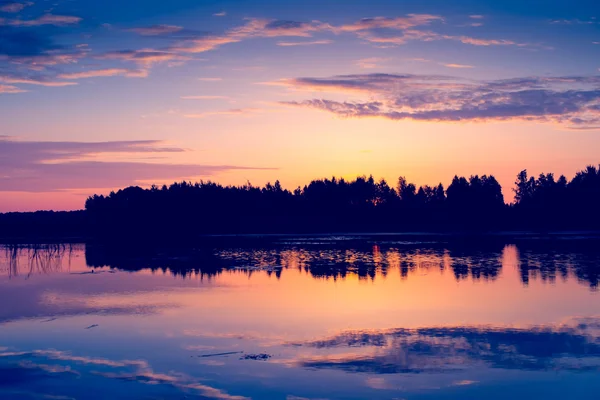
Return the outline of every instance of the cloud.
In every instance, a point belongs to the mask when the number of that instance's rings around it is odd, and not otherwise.
[[[201,113],[189,114],[184,115],[185,118],[203,118],[213,116],[229,115],[230,116],[234,115],[241,116],[246,116],[256,114],[262,110],[255,108],[239,108],[237,109],[232,109],[216,111],[210,111]]]
[[[550,24],[559,25],[589,25],[595,24],[599,23],[594,19],[590,20],[570,19],[558,19],[554,20],[549,20]]]
[[[219,77],[201,77],[203,78],[198,78],[199,81],[210,82],[215,82],[222,81],[223,79]]]
[[[174,52],[191,53],[201,53],[216,49],[223,45],[240,42],[244,37],[215,36],[207,36],[200,38],[181,41],[170,48],[170,50]]]
[[[326,78],[301,78],[275,82],[279,84],[302,90],[336,92],[362,96],[370,99],[365,101],[338,101],[323,99],[281,102],[292,106],[318,109],[344,117],[381,117],[393,120],[446,121],[498,121],[515,119],[527,121],[549,122],[574,126],[597,126],[600,122],[600,76],[544,77],[530,77],[491,81],[478,81],[446,76],[401,74],[364,74],[337,76]]]
[[[188,100],[212,100],[222,99],[226,99],[230,98],[226,96],[206,95],[199,95],[195,96],[181,96],[181,99]]]
[[[254,169],[249,167],[221,165],[173,164],[138,161],[120,162],[96,161],[104,155],[118,153],[136,156],[149,156],[156,153],[169,154],[185,152],[183,148],[165,146],[161,141],[70,142],[40,142],[20,141],[5,137],[0,140],[0,167],[3,172],[0,178],[0,191],[13,191],[42,192],[77,189],[115,188],[128,186],[148,181],[161,181],[214,175],[220,172],[241,169]]]
[[[158,63],[189,60],[189,58],[170,51],[165,51],[150,49],[141,49],[139,50],[126,50],[109,52],[96,56],[97,59],[106,60],[118,60],[122,61],[133,62],[143,66],[148,67]]]
[[[55,15],[51,14],[46,14],[38,18],[30,20],[23,20],[19,19],[11,20],[0,20],[0,25],[5,25],[25,27],[30,27],[47,25],[62,26],[74,25],[79,23],[83,19],[75,16]]]
[[[310,37],[313,33],[331,29],[330,25],[319,21],[303,22],[288,20],[276,20],[252,18],[243,26],[233,29],[228,32],[228,36],[241,38],[262,37]]]
[[[0,75],[25,76],[28,71],[42,71],[46,70],[51,66],[75,63],[87,55],[88,49],[80,47],[73,48],[57,45],[53,40],[52,36],[47,33],[43,28],[24,28],[8,26],[0,26]]]
[[[389,58],[370,57],[372,58],[367,58],[361,59],[356,61],[356,65],[360,68],[365,69],[370,69],[377,68],[381,62],[382,63],[389,61]]]
[[[388,28],[386,29],[405,30],[418,26],[428,25],[433,22],[438,21],[444,21],[443,17],[435,15],[423,14],[410,14],[404,17],[396,17],[392,18],[388,17],[384,17],[364,18],[354,23],[332,28],[336,32],[356,32]]]
[[[139,34],[145,36],[154,36],[175,33],[180,31],[184,28],[180,26],[170,25],[154,25],[148,27],[134,28],[128,30]]]
[[[443,17],[426,14],[411,14],[406,16],[393,18],[383,17],[366,18],[349,24],[335,26],[318,20],[306,22],[257,18],[249,18],[244,25],[229,30],[220,35],[206,35],[179,41],[170,48],[171,51],[185,53],[200,53],[214,50],[224,45],[240,42],[244,40],[256,38],[297,37],[311,38],[315,33],[331,33],[336,34],[353,33],[366,40],[375,43],[386,43],[401,44],[408,40],[414,40],[433,35],[428,33],[409,29],[419,26],[428,25],[435,21],[443,21]],[[281,41],[281,46],[291,46],[315,44],[328,44],[329,40],[322,39],[306,42],[297,42]],[[395,37],[385,39],[379,35],[381,30],[391,30],[395,32]],[[404,32],[403,39],[397,36],[398,31]]]
[[[474,66],[462,64],[450,63],[443,63],[439,65],[442,65],[449,68],[466,69],[474,68]]]
[[[164,40],[168,40],[169,44],[160,50],[149,48],[110,51],[102,54],[90,56],[90,50],[86,47],[68,47],[55,44],[42,26],[74,26],[83,20],[79,17],[47,13],[37,18],[27,20],[18,18],[10,19],[0,17],[0,62],[25,66],[14,70],[12,74],[1,72],[12,77],[12,83],[35,84],[49,86],[68,86],[75,82],[57,82],[56,75],[71,80],[102,76],[146,76],[150,68],[157,64],[178,65],[192,59],[191,55],[216,50],[222,46],[259,38],[306,38],[302,41],[280,40],[275,43],[281,47],[324,45],[332,43],[331,38],[314,37],[318,35],[352,35],[377,47],[388,47],[401,45],[411,41],[433,41],[450,40],[477,46],[531,46],[514,40],[490,38],[476,38],[464,35],[456,36],[442,34],[430,30],[445,20],[442,16],[427,14],[409,14],[404,16],[364,18],[350,23],[336,25],[316,20],[301,21],[260,18],[248,18],[239,26],[228,29],[221,33],[209,33],[185,29],[181,26],[162,24],[132,28],[128,30],[144,36],[160,37]],[[58,70],[49,67],[77,62],[86,57],[97,59],[136,63],[141,71],[125,73],[125,69],[114,65],[105,70],[76,73]],[[23,76],[24,69],[49,72],[44,76]],[[366,61],[358,64],[363,68],[374,68],[378,63]],[[474,21],[481,18],[471,16]]]
[[[219,17],[223,17],[227,15],[228,14],[224,11],[221,12],[212,14],[214,15],[213,16]]]
[[[237,43],[251,38],[286,37],[310,37],[313,33],[329,29],[331,27],[318,21],[306,22],[301,22],[285,20],[278,20],[254,18],[249,18],[244,25],[231,29],[220,35],[203,35],[179,41],[169,48],[171,51],[184,53],[201,53],[213,50],[227,44]]]
[[[0,94],[12,94],[25,92],[25,90],[23,90],[17,87],[10,85],[0,85]]]
[[[459,380],[461,381],[456,381],[452,383],[452,386],[465,386],[472,385],[476,383],[478,383],[478,381],[468,380]]]
[[[17,13],[21,11],[25,8],[34,4],[34,3],[30,2],[26,2],[22,3],[18,2],[0,2],[0,12],[9,13]]]
[[[482,15],[469,15],[469,18],[474,19],[483,19],[486,18]]]
[[[58,78],[63,79],[81,79],[97,77],[105,77],[120,76],[140,78],[144,78],[148,76],[148,72],[144,70],[134,70],[115,68],[111,68],[109,69],[93,70],[78,72],[70,73],[66,73],[58,75]]]
[[[12,84],[21,84],[36,85],[50,87],[58,87],[75,85],[78,83],[70,82],[56,81],[49,77],[44,75],[36,76],[22,76],[0,75],[0,82]]]
[[[325,45],[333,43],[333,41],[331,40],[316,40],[314,41],[295,42],[281,41],[277,42],[278,47],[279,46],[285,47],[300,46],[304,46],[321,45]]]
[[[486,39],[476,38],[465,36],[460,36],[456,37],[452,36],[442,36],[446,39],[457,40],[465,44],[468,44],[476,46],[518,46],[523,47],[529,45],[525,43],[519,43],[509,40]]]
[[[41,54],[30,56],[16,56],[10,57],[10,62],[13,64],[23,65],[32,70],[45,70],[47,66],[53,66],[63,64],[71,64],[76,63],[87,54],[83,50],[78,52],[62,53],[48,52]],[[0,55],[0,61],[2,58]]]

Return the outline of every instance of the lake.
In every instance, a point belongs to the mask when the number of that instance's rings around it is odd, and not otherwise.
[[[600,388],[600,238],[592,235],[498,235],[484,238],[416,235],[355,235],[218,237],[187,247],[81,244],[5,245],[0,250],[0,399],[413,399],[598,399]]]

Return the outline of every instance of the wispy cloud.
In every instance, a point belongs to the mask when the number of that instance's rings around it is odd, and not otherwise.
[[[0,94],[8,94],[21,93],[26,91],[17,87],[10,85],[0,85]]]
[[[180,26],[170,25],[164,25],[155,25],[147,27],[133,28],[128,30],[137,33],[144,36],[154,36],[175,33],[184,29]]]
[[[381,63],[385,63],[385,62],[389,61],[389,58],[371,57],[372,58],[367,58],[361,59],[356,61],[356,65],[361,68],[364,69],[371,69],[379,67]]]
[[[175,52],[150,49],[141,49],[139,50],[126,50],[109,52],[96,56],[97,59],[106,60],[116,60],[133,62],[146,67],[150,67],[154,64],[168,62],[189,60],[189,58],[175,53]]]
[[[134,70],[115,68],[109,68],[111,69],[92,70],[70,73],[66,73],[58,75],[58,78],[63,79],[81,79],[99,77],[108,77],[119,76],[139,78],[144,78],[148,76],[148,72],[145,70]]]
[[[223,79],[219,77],[202,77],[197,79],[200,81],[209,82],[215,82],[222,81]]]
[[[81,142],[49,142],[21,141],[8,138],[0,138],[0,167],[3,172],[0,178],[0,191],[48,192],[53,191],[94,188],[114,188],[128,186],[150,181],[158,182],[177,179],[210,176],[221,172],[240,169],[254,169],[249,167],[226,165],[177,164],[140,161],[119,162],[115,161],[97,161],[101,157],[116,153],[127,154],[133,157],[147,157],[157,154],[173,154],[185,152],[185,149],[169,146],[162,142],[149,140],[143,141]]]
[[[0,82],[11,84],[21,84],[36,85],[50,87],[59,87],[75,85],[77,84],[74,82],[54,81],[51,77],[43,76],[30,76],[32,77],[18,76],[0,75]]]
[[[296,46],[304,46],[321,45],[325,45],[333,43],[333,41],[331,40],[316,40],[314,41],[295,42],[281,41],[277,42],[278,47],[279,46],[287,47]]]
[[[600,76],[542,77],[530,77],[491,81],[478,81],[446,76],[400,74],[366,74],[338,76],[327,78],[301,78],[277,82],[295,89],[318,90],[345,93],[354,95],[361,94],[370,99],[365,101],[342,101],[323,99],[283,102],[292,106],[312,108],[327,111],[343,117],[381,117],[394,120],[448,121],[496,121],[516,119],[527,121],[552,122],[569,126],[597,126],[600,122]]]
[[[443,36],[444,39],[456,40],[466,44],[477,46],[518,46],[522,47],[529,45],[525,43],[518,43],[514,41],[510,40],[487,39],[468,37],[470,36]]]
[[[219,17],[223,17],[227,15],[228,14],[224,11],[216,13],[214,13],[213,16]]]
[[[464,69],[470,69],[475,67],[471,65],[451,63],[443,63],[439,64],[449,68]]]
[[[53,42],[52,38],[45,35],[45,28],[33,29],[44,25],[63,26],[77,25],[82,21],[81,17],[47,13],[34,19],[10,18],[0,18],[0,64],[5,62],[12,68],[11,80],[1,82],[12,84],[34,84],[48,86],[68,86],[75,82],[61,82],[57,79],[71,80],[105,76],[144,77],[157,64],[175,66],[194,59],[193,55],[216,50],[226,45],[261,38],[278,38],[277,45],[283,47],[325,45],[333,43],[332,39],[325,36],[353,36],[376,47],[388,47],[399,46],[412,41],[430,42],[435,41],[453,41],[475,46],[505,46],[530,47],[534,45],[510,39],[473,37],[468,35],[451,35],[435,32],[445,21],[444,16],[428,14],[410,14],[402,16],[365,18],[343,24],[334,24],[317,20],[305,21],[283,20],[264,18],[246,18],[242,24],[219,33],[210,33],[187,29],[178,25],[158,24],[127,29],[142,36],[159,37],[168,44],[159,49],[147,48],[111,51],[103,53],[94,53],[87,47],[62,46]],[[138,70],[134,71],[117,64],[98,71],[78,72],[61,70],[58,66],[75,63],[85,58],[136,64]],[[384,59],[367,58],[357,64],[362,68],[376,68]],[[31,71],[46,72],[45,77],[23,75],[25,68]],[[482,15],[471,15],[472,25],[481,23]],[[11,4],[29,4],[16,1],[0,5],[19,7]],[[11,69],[6,68],[0,73],[6,75]],[[286,38],[302,38],[297,40],[290,40]],[[456,68],[457,64],[446,66]],[[215,79],[203,79],[210,82]]]
[[[482,19],[486,18],[482,15],[475,14],[473,15],[469,15],[469,18],[474,19]]]
[[[356,22],[331,28],[336,32],[359,32],[377,29],[383,29],[406,30],[414,27],[428,25],[436,21],[442,21],[445,19],[439,15],[421,14],[411,14],[401,17],[384,17],[364,18]]]
[[[203,118],[213,116],[246,116],[253,115],[262,111],[261,109],[253,108],[239,108],[235,109],[231,109],[214,111],[210,111],[199,113],[184,114],[184,118]]]
[[[193,96],[181,96],[181,99],[188,100],[212,100],[223,99],[227,99],[230,98],[226,96],[212,95],[195,95],[197,96],[191,95]]]
[[[25,8],[34,4],[35,3],[29,2],[0,2],[0,12],[11,13],[17,13],[21,11]]]
[[[0,25],[18,26],[25,27],[41,26],[46,25],[63,26],[74,25],[79,23],[82,19],[82,18],[75,16],[56,15],[50,14],[46,14],[38,18],[29,20],[16,19],[12,20],[4,19],[0,19]]]
[[[552,20],[549,20],[550,24],[559,25],[587,25],[598,24],[598,21],[594,19],[587,20],[573,19],[556,19]]]
[[[401,17],[383,17],[365,18],[352,23],[335,26],[326,22],[316,21],[305,22],[286,20],[278,20],[255,18],[248,19],[244,25],[229,30],[219,35],[204,35],[180,40],[170,47],[170,51],[181,53],[201,53],[214,50],[224,45],[235,43],[254,38],[297,37],[311,38],[315,33],[354,34],[361,39],[381,47],[400,45],[410,41],[456,40],[466,44],[481,46],[502,45],[522,45],[509,40],[473,38],[466,36],[451,36],[418,29],[445,20],[441,16],[425,14],[411,14]],[[311,41],[302,42],[280,41],[277,45],[286,46],[328,44],[330,39],[320,39]]]

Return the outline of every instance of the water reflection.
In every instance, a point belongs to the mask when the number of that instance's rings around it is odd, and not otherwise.
[[[597,296],[600,250],[597,239],[557,240],[500,237],[490,240],[412,239],[381,236],[356,236],[352,237],[219,239],[193,248],[129,247],[105,247],[98,245],[66,245],[6,246],[0,256],[0,317],[0,399],[56,398],[91,399],[115,398],[314,399],[323,398],[368,399],[496,399],[498,394],[517,399],[532,398],[531,391],[544,398],[592,399],[600,388],[600,307]]]
[[[351,372],[364,372],[378,374],[444,372],[486,365],[493,368],[539,371],[600,371],[600,318],[587,318],[572,321],[564,325],[526,328],[462,327],[436,327],[413,329],[397,329],[377,331],[353,331],[318,340],[293,343],[287,345],[322,350],[330,354],[306,356],[296,361],[299,366],[321,369],[338,369]],[[343,349],[360,349],[349,353]]]
[[[167,391],[188,393],[190,397],[201,399],[244,400],[248,397],[230,395],[223,391],[197,381],[185,374],[172,371],[168,373],[156,373],[146,360],[116,360],[72,355],[71,353],[53,350],[36,350],[27,352],[0,352],[0,359],[8,364],[0,369],[0,390],[7,389],[4,393],[12,398],[24,398],[69,399],[74,398],[50,393],[30,392],[17,389],[24,385],[35,385],[45,381],[61,380],[62,384],[71,386],[70,395],[83,395],[87,399],[98,395],[79,390],[72,390],[80,378],[93,379],[103,381],[110,380],[126,382],[132,382],[150,386],[162,385],[163,387],[153,391],[156,394]],[[111,381],[103,384],[111,387]]]
[[[518,269],[523,285],[528,285],[531,280],[553,283],[558,279],[574,278],[596,290],[600,279],[600,240],[591,237],[577,240],[493,240],[475,243],[431,241],[400,241],[380,240],[370,237],[330,237],[307,240],[275,240],[245,243],[239,239],[230,241],[226,246],[206,246],[158,249],[151,247],[80,245],[13,245],[4,247],[4,261],[0,263],[0,273],[4,269],[9,277],[55,272],[69,268],[73,255],[84,252],[86,264],[93,269],[107,267],[114,270],[137,271],[146,269],[186,277],[197,276],[210,278],[232,268],[250,275],[257,271],[264,271],[279,278],[283,270],[296,270],[305,272],[316,278],[343,280],[349,275],[364,279],[374,280],[378,274],[384,278],[392,271],[398,271],[403,279],[412,274],[451,271],[456,280],[495,281],[504,269]]]
[[[9,278],[13,277],[22,276],[30,277],[35,274],[42,274],[56,272],[61,272],[65,268],[69,268],[71,257],[76,252],[82,252],[84,245],[64,244],[13,244],[3,246],[3,250],[4,262],[0,263],[0,272],[5,271]],[[62,265],[66,261],[67,265]]]

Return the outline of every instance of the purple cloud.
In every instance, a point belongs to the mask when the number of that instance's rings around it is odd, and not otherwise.
[[[337,101],[325,99],[281,102],[287,105],[324,110],[343,117],[381,117],[394,120],[448,121],[481,121],[514,119],[557,123],[574,126],[597,126],[600,122],[600,76],[546,77],[531,77],[489,81],[478,81],[445,76],[425,75],[364,74],[339,76],[328,78],[300,78],[278,82],[293,88],[314,91],[337,92],[364,96],[369,101]]]
[[[4,25],[26,27],[30,27],[47,25],[62,26],[74,25],[79,23],[82,19],[82,18],[75,16],[70,16],[49,14],[45,14],[37,18],[29,20],[15,19],[11,20],[5,19],[0,19],[0,25]]]
[[[12,94],[25,92],[25,90],[20,89],[17,87],[10,85],[1,85],[0,83],[0,94]]]
[[[92,70],[71,73],[67,73],[58,75],[58,78],[63,79],[82,79],[98,77],[108,77],[119,76],[139,78],[144,78],[148,76],[148,71],[144,70],[134,70],[118,68],[108,68],[110,69]]]
[[[147,27],[135,28],[130,29],[130,31],[137,33],[144,36],[154,36],[174,33],[179,32],[184,28],[180,26],[169,25],[165,25],[161,24],[162,25],[155,25]]]
[[[25,8],[34,4],[35,3],[29,2],[0,2],[0,12],[9,13],[17,13],[21,11]]]
[[[80,142],[34,142],[13,140],[11,137],[0,138],[0,166],[4,174],[0,179],[0,191],[44,192],[65,190],[115,188],[144,183],[149,181],[158,182],[167,180],[186,179],[210,176],[225,171],[245,169],[261,169],[241,166],[221,165],[176,164],[141,161],[124,162],[90,161],[89,157],[114,153],[125,153],[140,156],[161,153],[178,153],[187,151],[181,148],[165,146],[163,142],[150,140],[144,141]]]

